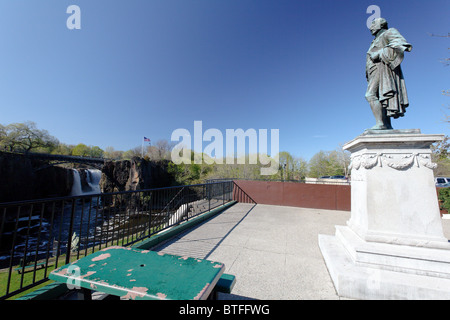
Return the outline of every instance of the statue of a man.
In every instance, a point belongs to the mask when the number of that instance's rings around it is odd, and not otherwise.
[[[405,38],[394,28],[388,28],[387,21],[383,18],[378,18],[372,21],[370,29],[371,33],[375,36],[367,53],[366,66],[366,76],[368,85],[365,97],[369,103],[377,123],[370,129],[375,130],[383,130],[392,129],[391,121],[391,117],[396,118],[404,116],[405,110],[409,104],[404,79],[400,65],[404,56],[404,51],[411,51],[412,45],[406,42]]]

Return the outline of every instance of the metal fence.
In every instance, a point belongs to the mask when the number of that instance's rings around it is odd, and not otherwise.
[[[128,246],[147,238],[156,233],[220,206],[230,201],[253,202],[232,180],[202,184],[143,190],[47,199],[6,203],[0,203],[0,299],[6,299],[47,281],[49,273],[60,266],[71,262],[89,254],[111,245]]]
[[[268,179],[238,178],[218,178],[214,179],[210,179],[206,182],[212,182],[233,181],[237,181],[241,180],[246,181],[256,181],[279,182],[289,182],[296,183],[317,184],[340,185],[351,185],[351,179],[347,178],[306,178],[302,180],[279,179]]]

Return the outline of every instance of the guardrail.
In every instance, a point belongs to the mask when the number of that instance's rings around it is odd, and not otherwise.
[[[114,245],[129,246],[153,235],[234,200],[256,203],[231,180],[219,182],[183,186],[121,192],[35,200],[6,203],[0,203],[0,300],[9,298],[48,281],[48,274],[57,267],[71,262],[105,247]]]
[[[347,178],[342,179],[334,178],[306,178],[302,180],[282,179],[263,179],[243,178],[218,178],[214,179],[210,179],[206,182],[210,182],[235,181],[255,181],[278,182],[285,182],[309,184],[319,184],[340,185],[351,185],[351,180]]]

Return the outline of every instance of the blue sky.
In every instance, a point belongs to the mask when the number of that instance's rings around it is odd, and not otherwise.
[[[450,70],[439,61],[449,56],[449,39],[429,36],[450,33],[450,4],[448,0],[371,1],[360,0],[324,1],[278,0],[0,0],[0,124],[33,121],[64,143],[96,145],[104,149],[108,146],[124,151],[141,145],[144,135],[152,140],[169,139],[175,129],[184,128],[193,133],[195,120],[203,121],[203,129],[216,128],[225,133],[225,129],[279,129],[280,150],[308,159],[320,150],[332,150],[355,137],[375,123],[366,99],[365,54],[373,38],[366,26],[368,5],[377,5],[391,27],[396,27],[413,47],[402,63],[410,104],[405,117],[392,121],[395,129],[419,128],[424,133],[449,134],[449,126],[441,121],[450,100],[440,93],[449,88]],[[67,7],[74,4],[81,8],[81,30],[70,30],[66,27]]]

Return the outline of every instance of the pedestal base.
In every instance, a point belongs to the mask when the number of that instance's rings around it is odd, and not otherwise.
[[[336,236],[319,235],[319,245],[335,287],[340,296],[359,299],[450,299],[450,244],[443,233],[432,169],[435,165],[431,162],[430,144],[443,139],[443,135],[425,135],[416,130],[404,131],[379,134],[373,134],[369,131],[344,145],[344,149],[351,151],[351,217],[346,226],[336,226]]]
[[[431,160],[430,144],[443,139],[442,135],[429,135],[414,133],[386,134],[363,134],[342,147],[351,152],[351,218],[348,224],[363,240],[390,242],[396,241],[400,244],[418,245],[430,242],[447,242],[443,235],[433,171],[435,165]]]
[[[379,246],[367,243],[360,239],[355,241],[356,234],[351,235],[351,230],[340,230],[338,226],[336,236],[319,235],[319,246],[336,290],[339,296],[356,299],[414,299],[418,300],[437,299],[450,299],[450,257],[448,250],[408,247],[391,244],[383,244]]]

